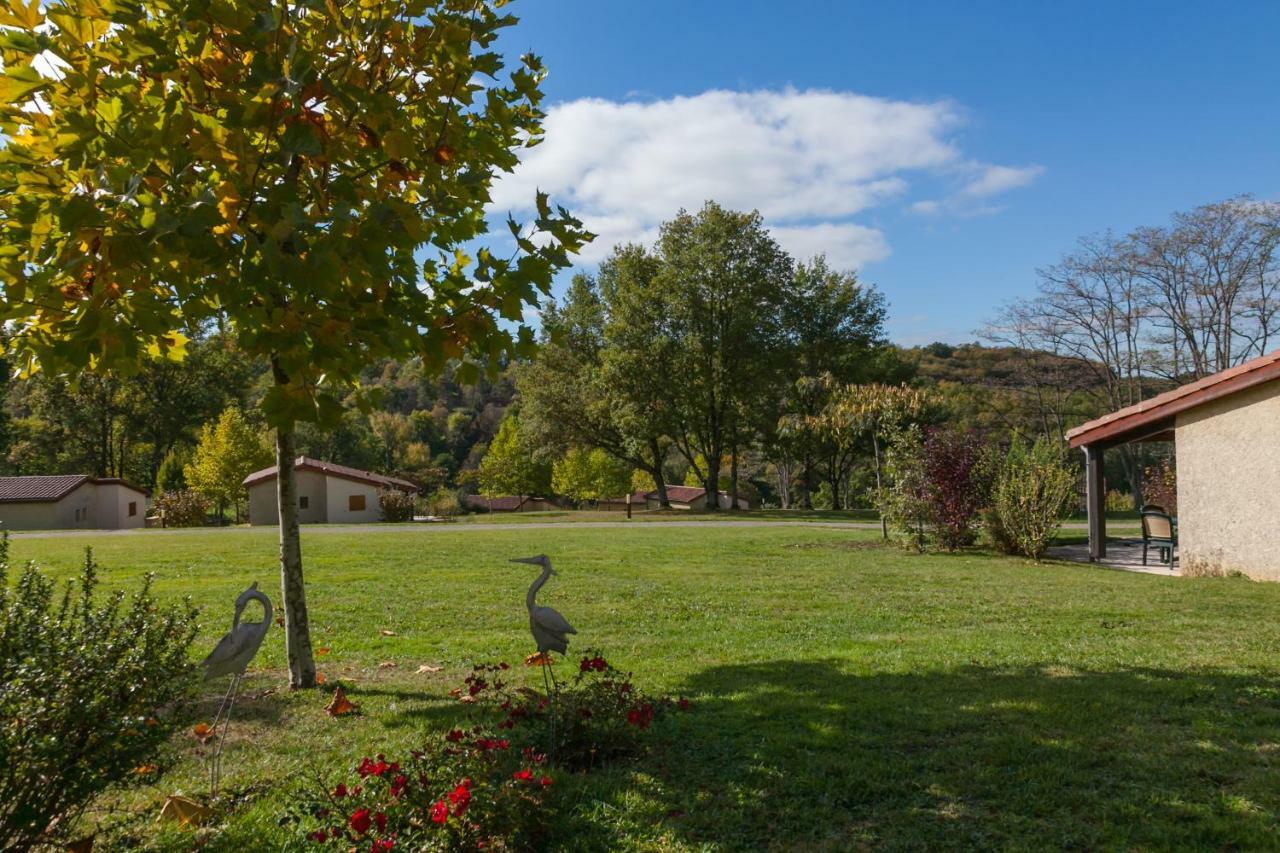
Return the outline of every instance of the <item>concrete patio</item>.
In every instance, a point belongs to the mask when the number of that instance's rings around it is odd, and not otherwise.
[[[1108,539],[1106,548],[1107,556],[1092,565],[1119,570],[1169,576],[1180,576],[1177,551],[1175,547],[1172,567],[1159,562],[1159,550],[1153,547],[1149,550],[1147,566],[1142,565],[1142,539]],[[1050,558],[1077,562],[1090,563],[1088,543],[1077,544],[1052,547],[1047,551]]]

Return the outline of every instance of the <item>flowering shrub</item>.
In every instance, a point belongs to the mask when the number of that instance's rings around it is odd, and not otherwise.
[[[167,491],[154,499],[153,508],[162,518],[165,527],[191,527],[205,525],[210,508],[208,501],[200,494],[191,490]]]
[[[97,567],[89,552],[76,587],[69,585],[56,597],[53,583],[29,564],[11,589],[8,584],[8,535],[0,540],[0,850],[21,850],[58,843],[95,796],[115,784],[154,780],[159,755],[172,730],[175,704],[186,695],[194,669],[187,653],[197,629],[193,607],[160,608],[150,592],[150,578],[131,599],[120,592],[96,603]]]
[[[477,665],[455,694],[497,715],[497,729],[508,732],[537,753],[554,755],[557,765],[574,770],[584,770],[637,755],[643,747],[645,733],[662,714],[671,709],[686,710],[689,706],[687,699],[650,698],[635,688],[630,674],[617,670],[596,650],[588,650],[581,658],[571,679],[561,685],[553,703],[544,694],[525,688],[513,689],[504,673],[510,668],[506,663]],[[542,656],[530,656],[530,665],[548,665]]]
[[[302,836],[314,845],[344,850],[393,851],[439,851],[489,849],[527,849],[536,847],[541,826],[545,823],[548,789],[553,785],[542,755],[512,748],[510,741],[480,727],[467,730],[456,729],[402,761],[389,760],[383,755],[363,758],[348,778],[333,785],[317,785],[289,811],[286,820],[296,823]]]

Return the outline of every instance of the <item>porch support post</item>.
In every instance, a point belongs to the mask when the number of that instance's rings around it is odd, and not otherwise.
[[[1086,497],[1089,539],[1089,553],[1091,561],[1097,561],[1106,557],[1106,489],[1103,465],[1104,446],[1099,444],[1083,446],[1086,456]]]

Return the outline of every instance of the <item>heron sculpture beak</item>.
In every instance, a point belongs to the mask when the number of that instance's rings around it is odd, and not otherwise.
[[[521,558],[513,558],[509,562],[541,566],[545,564],[546,558],[544,554],[536,556]]]

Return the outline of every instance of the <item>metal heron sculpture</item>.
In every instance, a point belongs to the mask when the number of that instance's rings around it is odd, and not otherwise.
[[[211,726],[211,730],[216,736],[211,765],[211,797],[217,797],[222,749],[233,705],[247,666],[256,655],[272,623],[273,609],[270,599],[258,589],[255,581],[236,600],[232,627],[223,637],[202,663],[205,681],[231,674],[231,682]],[[248,603],[255,600],[263,604],[264,614],[261,622],[241,622],[241,616]],[[217,732],[221,722],[222,732]]]
[[[530,630],[542,660],[544,680],[550,705],[551,759],[554,764],[555,742],[555,713],[553,691],[558,694],[559,686],[551,669],[550,652],[555,651],[563,655],[567,653],[568,635],[578,633],[559,612],[551,608],[538,605],[536,601],[537,593],[550,577],[556,574],[547,555],[513,559],[512,562],[541,566],[542,574],[531,584],[526,597],[526,605],[529,615]]]

